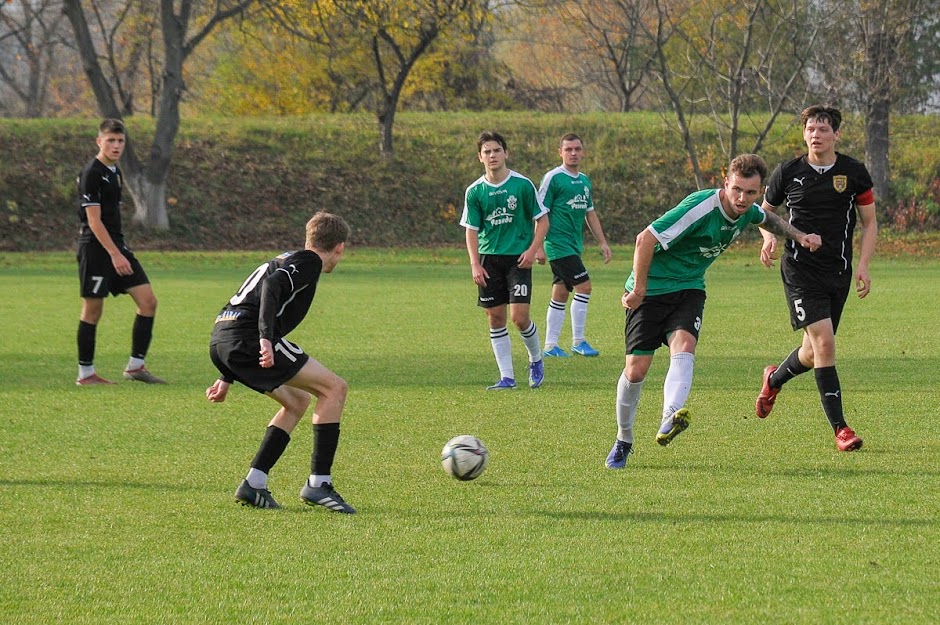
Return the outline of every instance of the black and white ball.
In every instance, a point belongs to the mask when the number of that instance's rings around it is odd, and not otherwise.
[[[459,480],[468,481],[477,478],[484,472],[488,462],[488,450],[481,440],[471,435],[460,435],[449,440],[442,449],[442,466],[446,473]]]

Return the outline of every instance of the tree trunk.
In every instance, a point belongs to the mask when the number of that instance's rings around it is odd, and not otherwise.
[[[169,228],[169,222],[166,207],[166,181],[151,182],[141,170],[132,174],[125,172],[125,180],[135,205],[134,220],[135,221],[160,230],[165,230]]]
[[[866,113],[866,151],[865,160],[874,185],[874,191],[877,198],[887,200],[889,196],[889,121],[891,101],[891,70],[896,59],[896,40],[891,34],[880,30],[884,25],[879,23],[875,26],[879,30],[869,36],[866,43],[866,53],[869,68],[868,83],[869,98]]]
[[[382,156],[388,161],[392,160],[393,156],[393,131],[396,108],[397,104],[393,102],[389,102],[385,104],[386,110],[379,114],[378,118],[380,126],[381,140],[380,148]]]

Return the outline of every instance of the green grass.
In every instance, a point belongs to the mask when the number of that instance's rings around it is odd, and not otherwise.
[[[0,621],[7,623],[628,623],[934,623],[940,621],[938,577],[940,446],[936,296],[940,263],[928,260],[884,260],[873,266],[874,289],[868,300],[850,300],[839,337],[839,366],[848,420],[866,440],[861,453],[837,454],[810,375],[789,383],[769,420],[750,419],[763,365],[780,360],[799,340],[788,325],[777,272],[759,267],[754,249],[731,251],[709,271],[709,296],[690,404],[693,426],[667,449],[654,444],[666,358],[655,359],[638,415],[638,449],[624,472],[607,471],[602,464],[615,434],[614,397],[623,351],[621,293],[630,251],[619,247],[609,267],[587,256],[595,287],[587,329],[602,357],[548,362],[544,388],[493,394],[482,389],[497,377],[484,319],[461,250],[414,251],[353,250],[333,274],[323,278],[311,314],[292,338],[351,383],[334,474],[339,490],[360,512],[350,518],[304,507],[295,496],[309,469],[310,425],[304,422],[272,476],[271,489],[286,507],[282,511],[243,510],[232,499],[276,404],[240,386],[222,406],[206,403],[203,390],[216,377],[206,349],[214,314],[248,272],[268,254],[140,254],[161,300],[149,367],[172,382],[164,388],[125,383],[109,388],[75,387],[75,330],[79,304],[70,254],[0,255],[0,523],[5,541],[0,554]],[[475,482],[459,483],[442,473],[438,455],[443,442],[460,432],[479,435],[492,451],[488,471]],[[132,302],[121,298],[109,300],[99,332],[98,371],[117,378],[129,351]],[[532,318],[543,328],[550,273],[538,268]],[[517,332],[512,334],[517,371],[526,362]]]

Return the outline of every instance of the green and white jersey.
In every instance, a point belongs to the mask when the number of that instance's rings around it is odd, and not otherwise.
[[[591,182],[588,176],[583,173],[573,174],[561,165],[546,173],[541,182],[538,194],[543,205],[551,212],[549,229],[544,245],[548,260],[574,255],[581,256],[583,249],[583,226],[588,212],[594,210]]]
[[[764,211],[755,203],[745,213],[735,220],[727,216],[721,206],[718,189],[698,191],[689,195],[678,205],[653,222],[648,228],[659,242],[655,248],[648,276],[647,295],[659,295],[687,289],[705,290],[704,276],[707,269],[721,253],[725,251],[749,224],[762,224],[766,218]],[[625,285],[626,290],[632,291],[634,283],[634,275],[632,271]]]
[[[479,254],[498,255],[520,255],[532,244],[534,237],[534,221],[548,212],[539,200],[535,186],[529,179],[511,169],[506,179],[496,185],[489,183],[483,175],[466,189],[464,210],[460,222],[460,226],[478,231]]]

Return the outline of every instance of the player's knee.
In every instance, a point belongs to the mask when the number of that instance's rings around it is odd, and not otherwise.
[[[333,384],[333,392],[339,399],[345,400],[348,392],[348,383],[342,378],[336,376],[335,380]]]
[[[143,316],[147,316],[151,317],[155,316],[158,302],[155,296],[151,296],[144,299],[138,304],[139,313]]]

